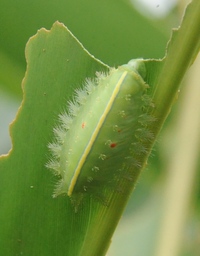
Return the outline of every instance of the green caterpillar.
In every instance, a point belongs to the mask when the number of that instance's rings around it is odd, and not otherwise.
[[[55,189],[54,196],[55,197],[61,194],[66,194],[73,199],[88,195],[100,197],[104,195],[104,191],[108,186],[112,189],[116,187],[117,181],[122,178],[131,180],[134,170],[141,167],[140,156],[146,152],[145,146],[145,142],[151,140],[153,135],[147,129],[147,123],[154,120],[146,114],[146,109],[149,104],[149,100],[146,96],[146,92],[148,85],[143,81],[146,71],[144,62],[140,59],[135,60],[131,60],[128,64],[120,66],[116,69],[112,68],[108,74],[99,73],[94,80],[87,80],[84,88],[76,91],[73,101],[68,103],[68,112],[59,115],[60,125],[54,129],[55,141],[48,146],[52,155],[52,159],[48,162],[47,167],[54,170],[55,174],[60,176],[60,180]]]

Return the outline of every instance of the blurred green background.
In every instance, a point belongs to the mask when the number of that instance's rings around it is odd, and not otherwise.
[[[9,123],[13,120],[22,99],[22,93],[21,82],[24,76],[26,68],[26,63],[24,51],[27,41],[42,27],[49,29],[56,20],[64,23],[92,55],[111,66],[117,66],[124,63],[133,58],[164,58],[166,46],[171,34],[171,28],[179,26],[185,3],[164,0],[146,1],[126,0],[72,0],[37,0],[33,1],[15,0],[0,0],[0,132],[0,154],[7,153],[11,146],[8,129]],[[156,255],[165,206],[165,193],[169,184],[166,180],[170,180],[170,173],[167,168],[176,142],[173,132],[177,124],[180,109],[180,105],[184,99],[184,93],[180,95],[180,104],[176,103],[172,113],[161,133],[145,172],[141,176],[136,188],[114,236],[108,255],[145,256]],[[200,247],[200,222],[198,217],[199,209],[199,194],[198,184],[199,178],[195,171],[199,169],[198,161],[194,168],[191,193],[186,201],[186,212],[180,240],[181,248],[178,255],[188,256],[199,255]]]

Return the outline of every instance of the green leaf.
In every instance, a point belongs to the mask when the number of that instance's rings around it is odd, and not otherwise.
[[[44,167],[47,161],[47,145],[50,140],[58,114],[65,108],[67,100],[71,97],[74,89],[82,84],[86,77],[90,77],[94,76],[96,71],[105,71],[109,68],[91,56],[65,27],[59,23],[55,23],[50,32],[42,28],[28,43],[26,48],[27,68],[26,75],[23,82],[24,97],[21,108],[19,109],[16,120],[12,123],[10,130],[13,146],[9,155],[1,157],[0,167],[1,173],[0,184],[0,200],[1,204],[0,219],[1,226],[0,233],[0,246],[2,255],[67,255],[78,255],[88,220],[90,216],[82,214],[83,216],[75,214],[70,201],[65,196],[57,199],[52,198],[53,191],[56,180],[50,172]]]

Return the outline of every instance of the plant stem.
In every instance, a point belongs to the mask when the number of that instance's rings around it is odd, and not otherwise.
[[[159,128],[157,125],[157,132],[159,131],[169,112],[173,103],[177,96],[181,80],[182,80],[184,75],[188,68],[192,63],[200,48],[200,0],[194,0],[189,6],[183,21],[179,30],[178,31],[174,31],[172,39],[168,47],[167,55],[165,59],[164,64],[158,79],[157,85],[154,91],[153,96],[153,102],[155,103],[156,107],[153,114],[157,117],[160,123]]]

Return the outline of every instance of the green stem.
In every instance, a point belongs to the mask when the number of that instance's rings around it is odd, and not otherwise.
[[[158,119],[161,125],[157,128],[158,132],[167,116],[172,105],[177,96],[181,80],[182,80],[185,73],[194,60],[194,59],[198,52],[200,47],[200,0],[194,0],[188,7],[186,14],[179,30],[174,32],[172,40],[169,45],[167,55],[165,59],[164,64],[158,79],[157,85],[154,91],[153,100],[156,106],[154,114]]]
[[[190,5],[185,16],[180,29],[174,33],[169,46],[167,57],[166,57],[153,94],[153,102],[156,104],[152,114],[157,117],[157,121],[153,128],[151,127],[154,134],[158,133],[163,123],[167,116],[178,91],[180,83],[186,71],[191,64],[200,47],[200,36],[199,32],[200,24],[200,0],[194,0]],[[81,250],[79,256],[86,255],[90,256],[95,255],[105,255],[105,252],[110,243],[110,239],[122,214],[139,175],[145,165],[153,143],[149,142],[147,146],[149,152],[141,159],[143,163],[142,168],[135,173],[133,184],[129,184],[121,182],[118,186],[124,188],[124,193],[110,193],[111,203],[108,207],[101,207],[94,212],[90,211],[93,216],[91,216],[84,242]]]

